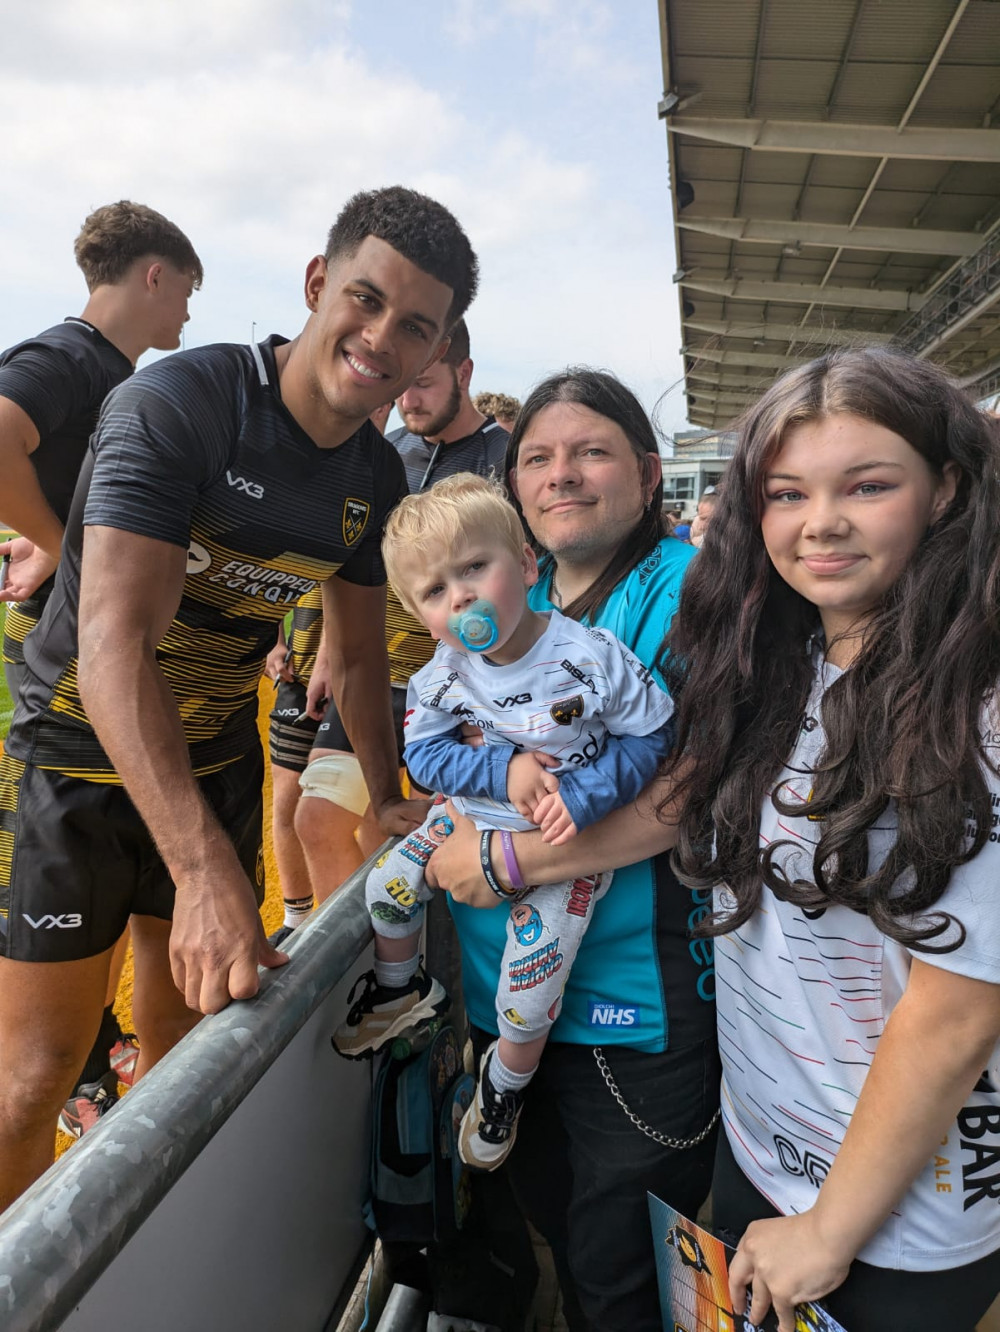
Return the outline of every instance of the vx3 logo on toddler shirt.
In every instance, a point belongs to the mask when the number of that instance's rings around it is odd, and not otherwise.
[[[22,913],[23,917],[33,929],[51,929],[56,928],[69,929],[82,927],[82,916],[78,913],[64,913],[59,915],[45,914],[36,920],[27,913]]]
[[[227,469],[226,474],[227,482],[231,487],[235,487],[252,498],[261,499],[264,495],[264,488],[259,484],[238,475],[234,476],[231,471]]]

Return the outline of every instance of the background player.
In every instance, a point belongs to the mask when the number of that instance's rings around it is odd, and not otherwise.
[[[313,891],[322,902],[385,840],[371,809],[363,780],[333,697],[330,671],[338,666],[323,649],[309,689],[308,711],[320,722],[309,764],[301,779],[302,796],[295,813],[295,827],[305,855]],[[493,418],[474,409],[468,393],[474,368],[467,325],[463,318],[453,328],[449,348],[440,361],[428,366],[397,404],[407,428],[390,437],[405,465],[410,493],[418,493],[438,480],[462,472],[488,477],[501,472],[509,435]],[[430,660],[435,646],[426,629],[402,604],[390,585],[387,591],[386,636],[399,756],[402,763],[404,709],[407,685],[413,673]],[[417,798],[411,806],[415,827],[426,814],[426,805]],[[298,912],[310,910],[309,902],[298,903]]]
[[[172,350],[179,345],[192,291],[201,285],[203,267],[188,238],[161,214],[141,204],[123,200],[94,210],[84,222],[73,249],[91,294],[82,312],[0,354],[0,522],[23,536],[0,544],[0,553],[11,556],[8,582],[0,597],[8,603],[3,644],[4,669],[11,695],[15,700],[24,674],[24,639],[37,622],[50,594],[71,498],[101,404],[109,391],[131,375],[136,361],[147,349]],[[100,1030],[65,1110],[65,1127],[77,1134],[96,1120],[98,1108],[116,1095],[118,1080],[131,1084],[138,1054],[135,1037],[122,1031],[112,1008],[129,939],[124,933],[112,959]]]

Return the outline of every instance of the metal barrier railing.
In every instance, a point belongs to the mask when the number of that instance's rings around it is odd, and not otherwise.
[[[286,968],[261,974],[261,991],[253,1001],[234,1003],[217,1015],[206,1018],[123,1099],[118,1106],[0,1217],[0,1324],[6,1332],[44,1332],[58,1327],[82,1298],[354,964],[372,937],[362,893],[367,864],[290,940],[287,949],[293,960]]]

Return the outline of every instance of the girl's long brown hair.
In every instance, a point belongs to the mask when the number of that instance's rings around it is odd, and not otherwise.
[[[840,903],[867,914],[882,933],[909,947],[948,952],[963,938],[935,944],[952,920],[935,907],[955,868],[980,852],[992,829],[992,805],[983,772],[982,708],[1000,680],[1000,449],[995,425],[935,366],[885,349],[848,349],[819,358],[779,379],[747,414],[701,553],[689,569],[666,650],[665,671],[678,706],[676,747],[668,763],[687,800],[673,863],[685,882],[702,887],[726,883],[736,901],[734,912],[710,920],[706,933],[732,931],[752,916],[766,884],[775,894],[809,909]],[[894,431],[919,452],[938,476],[949,460],[961,471],[956,494],[866,628],[858,657],[823,696],[822,719],[827,745],[817,767],[808,814],[821,830],[810,881],[788,881],[778,869],[785,843],[759,848],[761,806],[796,745],[813,676],[809,640],[821,631],[818,610],[779,578],[766,552],[761,533],[764,475],[791,427],[842,413],[850,413]],[[869,864],[868,834],[892,799],[897,807],[898,835],[893,849],[878,869]],[[775,792],[771,802],[785,817],[803,816]]]

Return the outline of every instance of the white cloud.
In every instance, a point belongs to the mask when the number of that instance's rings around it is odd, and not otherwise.
[[[382,0],[353,15],[350,4],[316,0],[181,0],[137,6],[125,0],[47,0],[6,20],[0,83],[0,173],[8,206],[0,215],[5,274],[0,314],[0,347],[81,308],[86,294],[72,260],[72,239],[90,208],[125,196],[159,208],[187,231],[206,265],[205,289],[194,298],[187,345],[274,331],[296,332],[302,321],[301,279],[339,207],[354,190],[399,182],[423,189],[454,209],[480,254],[484,282],[471,318],[479,385],[522,393],[542,374],[575,360],[610,366],[637,385],[648,405],[677,372],[676,293],[669,287],[669,228],[649,213],[629,158],[633,143],[598,134],[627,93],[607,80],[630,63],[611,9],[597,0],[499,0],[484,21],[481,5],[453,4],[431,34],[428,17],[402,7],[380,27]],[[506,92],[500,58],[483,58],[492,22],[523,54],[532,93],[523,106]],[[574,104],[546,87],[550,64],[554,86],[595,65],[603,46],[607,58],[600,80],[580,84]],[[472,76],[472,90],[456,91],[451,68]],[[666,176],[665,152],[645,169]],[[407,66],[420,39],[430,44]]]

